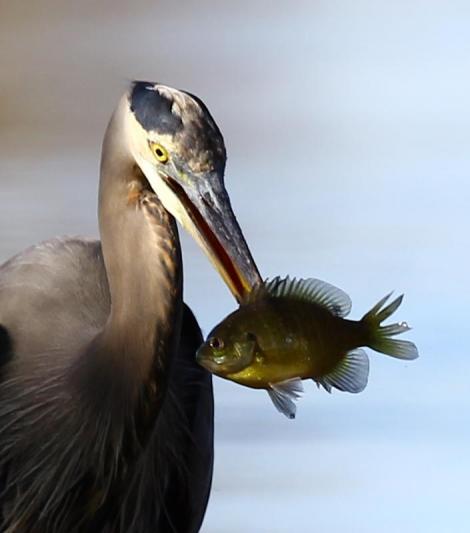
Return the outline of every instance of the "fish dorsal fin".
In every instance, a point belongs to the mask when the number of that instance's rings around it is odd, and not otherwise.
[[[363,349],[357,349],[347,353],[345,357],[340,361],[333,371],[319,379],[315,380],[330,393],[332,387],[345,392],[357,393],[362,391],[367,386],[369,371],[369,360],[367,355]]]
[[[271,384],[269,386],[268,393],[277,410],[290,419],[294,419],[296,415],[296,406],[294,402],[299,399],[303,392],[303,385],[300,378],[295,378]]]
[[[312,278],[308,279],[282,278],[278,276],[259,285],[253,289],[244,303],[251,303],[259,299],[267,297],[281,298],[285,297],[292,298],[308,302],[313,302],[324,307],[336,316],[343,317],[347,316],[351,309],[351,301],[348,295],[340,289],[326,282]]]

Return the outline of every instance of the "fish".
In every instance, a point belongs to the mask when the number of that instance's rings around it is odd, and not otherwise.
[[[388,303],[392,293],[385,296],[359,320],[346,320],[352,305],[349,296],[339,288],[317,279],[282,278],[278,276],[257,285],[239,307],[214,328],[196,353],[197,362],[215,375],[254,389],[266,389],[277,410],[293,420],[296,414],[296,402],[303,393],[303,380],[310,379],[330,393],[333,389],[353,393],[360,393],[367,385],[369,373],[369,360],[363,346],[402,360],[412,360],[418,357],[417,347],[411,341],[392,338],[410,330],[410,326],[405,322],[382,325],[402,304],[403,294]]]

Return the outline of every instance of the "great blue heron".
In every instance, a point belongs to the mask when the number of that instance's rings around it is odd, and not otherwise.
[[[213,403],[211,377],[195,364],[194,353],[201,341],[201,332],[190,310],[183,304],[181,256],[175,217],[197,240],[239,301],[259,280],[259,274],[234,215],[223,182],[226,155],[222,135],[204,104],[193,95],[157,83],[134,82],[119,104],[110,121],[103,143],[99,200],[100,242],[77,239],[55,239],[36,246],[7,261],[0,269],[0,465],[2,532],[110,532],[195,532],[200,528],[211,484],[213,457]]]

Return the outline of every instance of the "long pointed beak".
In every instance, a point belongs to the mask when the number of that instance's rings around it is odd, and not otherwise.
[[[167,184],[180,201],[188,219],[189,224],[181,221],[192,234],[202,247],[220,274],[238,302],[242,302],[255,286],[261,282],[261,277],[232,209],[228,195],[219,176],[215,173],[202,179],[191,179],[188,186],[182,185],[169,176],[164,176]]]

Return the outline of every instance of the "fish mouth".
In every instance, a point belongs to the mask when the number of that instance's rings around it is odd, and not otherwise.
[[[182,223],[200,245],[223,279],[238,302],[242,302],[256,285],[261,282],[261,277],[231,206],[228,195],[217,176],[209,176],[205,179],[191,180],[191,185],[183,186],[172,177],[165,174],[164,179],[167,185],[178,199],[187,217]],[[215,183],[214,187],[210,186]]]
[[[235,342],[233,347],[225,352],[219,353],[213,351],[209,344],[209,339],[196,351],[196,361],[202,366],[214,374],[224,377],[230,377],[244,370],[253,363],[254,357],[254,346],[251,341],[244,343]]]
[[[218,360],[209,356],[202,356],[200,357],[196,356],[196,360],[198,364],[213,374],[222,377],[227,378],[238,373],[243,370],[245,366],[236,361],[216,361]]]
[[[198,364],[210,372],[214,374],[216,374],[221,371],[220,366],[220,365],[215,362],[214,360],[209,357],[201,355],[198,353],[196,356],[196,360]]]
[[[204,345],[196,352],[196,360],[198,364],[213,374],[223,376],[227,374],[226,365],[226,361],[219,361],[210,354],[207,354]]]

